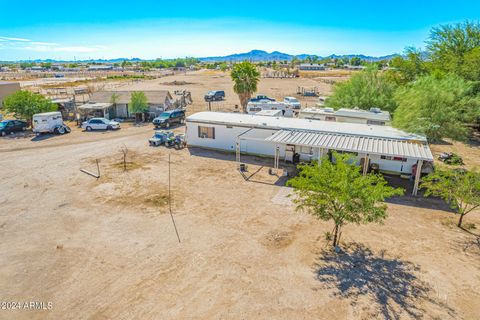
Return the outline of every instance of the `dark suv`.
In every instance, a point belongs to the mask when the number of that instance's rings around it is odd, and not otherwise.
[[[225,97],[225,92],[223,91],[209,91],[204,97],[206,102],[215,101],[220,101],[224,99]]]
[[[184,123],[185,119],[185,112],[182,110],[170,110],[164,112],[153,120],[153,124],[155,125],[155,128],[163,127],[168,128],[172,125],[175,124],[179,124]]]
[[[0,136],[4,136],[8,134],[16,132],[25,131],[27,127],[27,123],[25,121],[15,120],[5,120],[1,122],[0,123]]]

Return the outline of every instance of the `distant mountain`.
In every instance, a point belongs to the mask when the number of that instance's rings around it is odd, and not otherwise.
[[[253,50],[249,52],[235,54],[224,56],[216,56],[199,58],[200,61],[205,62],[229,62],[250,61],[255,62],[278,61],[290,61],[294,58],[301,60],[305,60],[306,58],[315,56],[319,59],[332,58],[341,58],[348,57],[346,58],[358,57],[363,60],[374,62],[374,61],[385,60],[389,60],[396,56],[400,56],[397,54],[375,57],[376,56],[368,56],[361,54],[338,55],[334,54],[324,57],[311,54],[306,54],[292,55],[276,51],[269,53],[262,50]],[[117,58],[115,59],[100,59],[78,60],[74,61],[68,60],[55,60],[51,59],[41,60],[39,59],[35,60],[5,61],[6,62],[0,61],[0,63],[5,63],[32,62],[39,63],[43,62],[60,63],[69,63],[73,62],[82,63],[102,63],[107,64],[120,63],[126,60],[131,62],[150,61],[145,59],[135,58]]]
[[[268,61],[290,61],[294,58],[301,60],[305,60],[306,58],[316,56],[316,55],[308,54],[292,55],[276,51],[269,53],[265,51],[261,50],[254,50],[244,53],[235,54],[224,56],[219,56],[198,58],[201,62],[235,62],[248,60],[253,62]],[[318,59],[333,58],[339,58],[348,57],[346,58],[358,57],[363,60],[370,61],[389,60],[398,55],[399,54],[394,54],[383,56],[376,57],[374,56],[368,56],[360,54],[339,55],[333,54],[332,55],[323,57],[317,56]]]

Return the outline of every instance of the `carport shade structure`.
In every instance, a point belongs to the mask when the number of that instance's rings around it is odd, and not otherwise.
[[[405,140],[357,135],[351,135],[323,132],[317,132],[298,130],[281,130],[264,140],[277,144],[288,144],[307,147],[319,148],[322,156],[324,150],[332,150],[361,153],[368,155],[372,154],[405,158],[409,158],[417,160],[417,166],[413,194],[417,194],[421,170],[424,161],[433,161],[433,156],[427,144],[420,141]]]

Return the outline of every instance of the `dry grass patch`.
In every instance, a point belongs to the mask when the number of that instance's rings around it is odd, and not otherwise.
[[[275,230],[270,232],[266,235],[262,241],[262,244],[267,247],[273,249],[279,249],[284,248],[290,245],[293,241],[295,237],[294,232],[290,231],[281,231]]]

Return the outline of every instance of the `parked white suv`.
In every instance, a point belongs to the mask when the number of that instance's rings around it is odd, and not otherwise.
[[[285,97],[284,99],[284,103],[291,107],[293,109],[300,109],[301,107],[301,105],[297,98],[291,97]]]
[[[120,127],[120,123],[118,122],[109,120],[105,118],[92,118],[87,121],[82,123],[82,128],[86,130],[86,131],[97,130],[110,130],[119,129]]]

